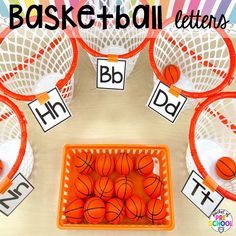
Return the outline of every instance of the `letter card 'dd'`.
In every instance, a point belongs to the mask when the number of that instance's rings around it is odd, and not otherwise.
[[[187,98],[181,95],[177,97],[171,93],[170,92],[170,87],[169,87],[163,83],[159,82],[154,89],[151,95],[147,104],[147,107],[158,113],[165,118],[171,122],[174,123],[179,115],[185,104],[187,100]]]

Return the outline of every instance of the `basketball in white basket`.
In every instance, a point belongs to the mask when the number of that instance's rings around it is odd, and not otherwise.
[[[229,154],[224,150],[220,144],[214,141],[206,139],[202,139],[200,140],[196,140],[196,147],[197,153],[202,165],[203,165],[208,174],[216,181],[218,185],[222,185],[228,182],[227,180],[224,180],[218,176],[215,170],[215,168],[217,160],[224,156],[229,156]],[[199,173],[190,152],[190,148],[188,147],[186,158],[186,163],[189,174],[193,170]]]

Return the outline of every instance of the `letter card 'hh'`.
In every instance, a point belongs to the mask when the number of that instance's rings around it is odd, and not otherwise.
[[[46,132],[53,128],[64,121],[71,117],[71,113],[70,113],[69,109],[61,96],[59,91],[58,91],[56,87],[47,93],[43,94],[40,96],[35,100],[28,104],[32,112],[40,125],[44,132]]]

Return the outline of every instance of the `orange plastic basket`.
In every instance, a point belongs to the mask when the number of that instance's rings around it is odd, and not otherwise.
[[[173,197],[172,191],[170,161],[169,154],[169,150],[167,146],[154,146],[132,145],[66,145],[64,149],[62,168],[60,189],[58,211],[57,224],[60,229],[73,230],[86,230],[90,229],[111,230],[172,230],[174,227],[174,220]],[[109,224],[104,220],[102,223],[94,225],[86,223],[76,224],[72,224],[67,221],[64,213],[66,204],[74,195],[73,187],[74,180],[78,174],[74,164],[74,155],[70,157],[69,151],[90,152],[96,155],[102,153],[108,153],[115,157],[118,153],[125,152],[130,153],[134,157],[139,154],[145,153],[146,154],[150,154],[157,159],[159,174],[163,182],[163,189],[161,197],[165,203],[167,214],[166,218],[162,220],[160,224],[153,224],[145,217],[138,222],[134,222],[125,217],[122,223],[117,225]],[[134,194],[137,194],[146,200],[150,198],[144,193],[142,184],[144,177],[139,175],[134,171],[128,176],[134,180],[135,184]],[[109,177],[112,179],[116,178],[118,174],[115,172]],[[95,178],[97,175],[94,170],[91,175]]]

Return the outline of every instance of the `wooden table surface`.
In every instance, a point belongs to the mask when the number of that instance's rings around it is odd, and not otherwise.
[[[36,189],[9,218],[0,214],[0,236],[49,236],[66,235],[70,236],[79,235],[87,236],[96,235],[106,235],[119,236],[136,234],[136,236],[143,235],[173,235],[178,236],[191,235],[217,235],[208,225],[208,219],[180,192],[188,176],[185,163],[185,157],[188,141],[188,129],[193,110],[183,112],[175,125],[171,124],[145,106],[153,87],[152,72],[149,64],[147,48],[141,55],[133,72],[127,80],[125,92],[102,91],[95,89],[95,72],[89,61],[87,54],[80,49],[79,62],[75,75],[76,79],[75,95],[70,107],[73,117],[45,135],[29,111],[26,104],[18,103],[25,112],[29,121],[28,129],[30,142],[33,148],[35,160],[34,167],[30,180]],[[170,232],[150,232],[140,231],[136,232],[118,231],[62,231],[56,228],[56,220],[62,155],[63,145],[68,144],[166,144],[170,147],[173,182],[175,213],[175,229]],[[226,199],[222,204],[222,208],[228,209],[236,219],[236,204]],[[229,230],[225,235],[236,235],[236,228]]]

